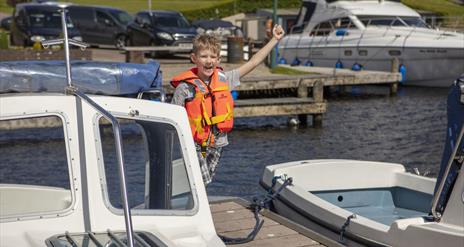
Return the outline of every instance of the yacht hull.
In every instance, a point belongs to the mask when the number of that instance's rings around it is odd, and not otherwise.
[[[399,64],[404,66],[403,78],[402,85],[434,87],[449,87],[454,79],[464,72],[464,49],[447,48],[407,47],[403,48],[391,47],[313,47],[306,46],[297,48],[280,48],[279,52],[280,57],[285,59],[286,63],[293,63],[296,57],[303,66],[308,61],[312,62],[313,66],[322,67],[335,67],[337,63],[342,64],[343,68],[352,68],[354,64],[360,64],[365,70],[384,71],[398,71],[400,68],[392,68],[393,61],[396,57],[399,61]],[[402,55],[395,55],[400,53]]]

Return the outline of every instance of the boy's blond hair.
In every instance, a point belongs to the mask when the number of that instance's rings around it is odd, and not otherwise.
[[[221,48],[221,44],[220,39],[216,36],[211,34],[204,33],[197,35],[193,40],[193,48],[192,52],[195,54],[202,50],[207,50],[205,49],[211,50],[216,54],[219,56]]]

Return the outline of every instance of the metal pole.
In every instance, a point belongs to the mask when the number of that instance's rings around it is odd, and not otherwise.
[[[64,37],[63,36],[65,53],[66,69],[66,75],[68,86],[70,87],[72,86],[71,81],[71,71],[70,64],[69,45],[68,36],[67,32],[66,15],[66,10],[67,9],[63,8],[59,10],[61,13],[62,29]]]
[[[271,54],[271,68],[275,68],[276,66],[277,48],[278,50],[277,46],[273,48]],[[273,27],[276,23],[277,25],[277,4],[278,0],[273,0]]]
[[[150,13],[152,9],[152,0],[148,0],[148,9]]]

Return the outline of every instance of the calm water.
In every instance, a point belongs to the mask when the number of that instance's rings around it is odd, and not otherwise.
[[[355,159],[401,163],[410,171],[417,167],[421,173],[433,177],[437,176],[441,159],[446,127],[446,100],[448,89],[414,88],[401,88],[397,97],[387,97],[387,88],[355,88],[356,95],[328,97],[328,110],[323,119],[323,128],[317,129],[310,127],[294,129],[287,126],[288,117],[244,118],[236,120],[237,128],[230,134],[229,145],[224,151],[220,166],[212,184],[208,188],[209,195],[219,195],[238,196],[248,198],[264,193],[258,183],[265,166],[278,163],[306,159]]]
[[[266,165],[305,159],[356,159],[391,162],[404,164],[410,171],[416,167],[423,173],[433,177],[437,175],[445,137],[446,121],[446,105],[447,89],[415,88],[400,88],[398,97],[388,97],[388,88],[364,87],[355,89],[356,95],[334,96],[328,97],[328,110],[323,119],[323,128],[317,129],[311,127],[293,128],[287,126],[288,117],[241,118],[236,120],[236,127],[229,137],[230,145],[225,148],[217,174],[208,188],[209,195],[237,196],[249,199],[264,193],[259,184],[259,179]],[[33,150],[42,153],[54,153],[65,145],[57,140],[62,132],[34,135],[25,134],[14,145],[0,144],[3,150],[0,157],[0,163],[11,161],[18,157],[17,151],[27,154],[32,142],[44,139],[45,135],[50,135],[49,145],[45,145],[42,150]],[[16,174],[28,174],[37,166],[41,166],[41,171],[54,177],[59,177],[55,163],[65,163],[65,160],[46,161],[36,157],[27,157],[29,165],[17,169],[24,169]],[[4,166],[0,173],[0,182],[13,182],[17,179],[10,176],[10,172]],[[124,146],[131,153],[136,146]],[[56,180],[57,186],[65,182]]]

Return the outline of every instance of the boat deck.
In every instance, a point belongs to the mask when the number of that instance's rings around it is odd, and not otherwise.
[[[338,243],[324,237],[284,218],[267,210],[262,210],[260,214],[260,219],[264,219],[263,226],[253,241],[244,244],[230,245],[228,246],[263,246],[270,247],[274,246],[297,247],[304,247],[309,246],[313,247],[332,246],[340,246]],[[233,238],[242,238],[247,236],[252,230],[255,224],[255,220],[253,212],[247,208],[248,203],[242,199],[235,198],[212,202],[211,201],[210,206],[216,230],[218,234]]]

